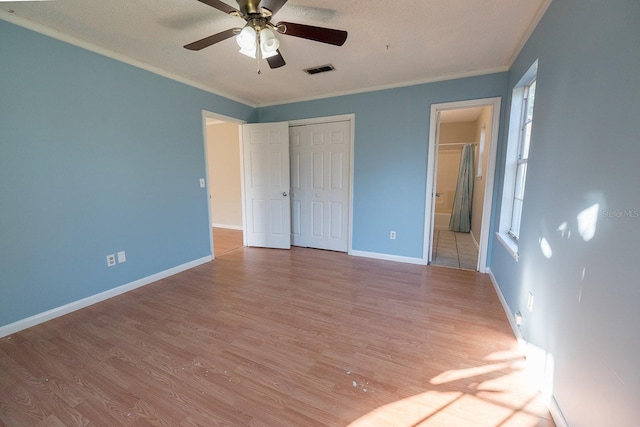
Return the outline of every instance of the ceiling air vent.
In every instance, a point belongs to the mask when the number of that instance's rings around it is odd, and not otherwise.
[[[335,70],[335,69],[332,64],[328,64],[326,65],[325,65],[304,69],[305,72],[311,75],[327,72]]]

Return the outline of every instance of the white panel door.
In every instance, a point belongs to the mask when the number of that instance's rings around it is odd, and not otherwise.
[[[248,246],[289,249],[291,244],[289,157],[289,138],[288,123],[281,123],[247,124],[242,126],[243,136],[243,150],[246,222],[246,237]]]
[[[291,228],[292,245],[297,246],[307,247],[306,236],[307,232],[303,234],[303,228],[308,226],[306,218],[303,218],[303,209],[302,205],[307,198],[306,191],[306,177],[302,170],[303,166],[302,140],[305,134],[305,126],[289,127],[290,157],[290,174],[291,196]]]
[[[290,128],[291,152],[292,220],[292,245],[347,252],[348,246],[349,168],[350,164],[351,138],[350,121],[343,121],[294,127]]]

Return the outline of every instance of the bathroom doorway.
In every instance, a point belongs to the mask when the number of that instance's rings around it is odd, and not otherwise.
[[[500,99],[495,99],[469,101],[434,105],[432,111],[429,151],[429,163],[427,209],[428,217],[425,222],[425,251],[428,255],[427,263],[456,268],[484,271],[486,267],[486,254],[491,201],[492,193],[489,189],[493,187],[493,171],[495,160]],[[470,204],[470,226],[468,232],[460,232],[454,227],[450,228],[450,221],[454,206],[461,162],[461,153],[466,145],[473,151],[472,181],[473,189]]]

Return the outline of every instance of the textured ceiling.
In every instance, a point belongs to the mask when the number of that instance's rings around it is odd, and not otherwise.
[[[183,45],[230,28],[243,26],[244,21],[194,0],[58,0],[43,1],[0,2],[0,18],[59,37],[113,56],[173,77],[199,87],[254,106],[267,105],[313,98],[506,70],[551,0],[425,0],[421,1],[351,0],[291,0],[273,17],[273,22],[287,21],[346,30],[350,33],[344,46],[339,47],[279,34],[281,52],[288,65],[272,71],[264,61],[260,64],[261,74],[257,74],[257,61],[240,54],[234,39],[229,39],[197,52],[184,49]],[[302,69],[332,63],[337,71],[308,76]],[[238,7],[233,0],[223,0],[228,4]]]

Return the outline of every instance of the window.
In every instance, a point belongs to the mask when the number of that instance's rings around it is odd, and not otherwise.
[[[509,127],[507,139],[507,147],[504,182],[500,226],[498,234],[499,239],[516,260],[518,260],[518,244],[520,237],[521,220],[525,189],[529,150],[531,143],[531,134],[533,123],[537,76],[537,60],[515,86],[512,94]]]
[[[533,121],[533,116],[536,82],[535,78],[524,89],[522,104],[522,112],[518,150],[518,154],[516,164],[516,172],[511,219],[511,225],[509,230],[509,234],[514,240],[519,241],[521,215],[525,189],[528,155],[531,137],[531,129]]]

